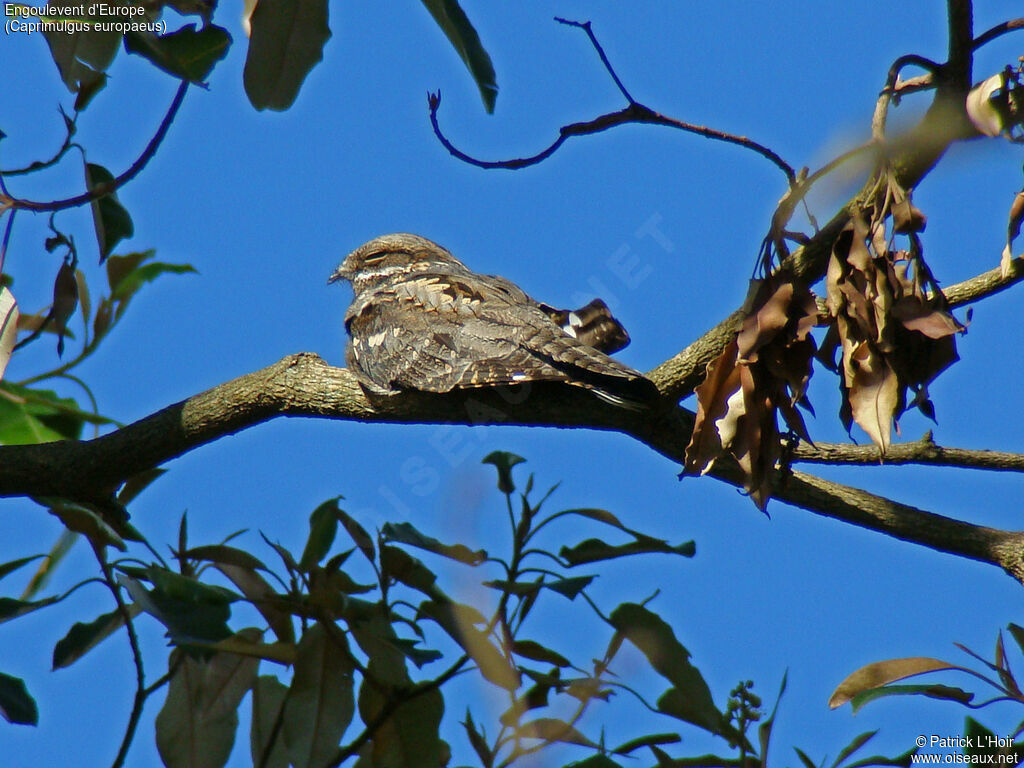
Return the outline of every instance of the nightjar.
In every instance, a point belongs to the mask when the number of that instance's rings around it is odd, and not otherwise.
[[[376,238],[349,254],[328,280],[347,279],[352,285],[355,296],[344,317],[350,339],[346,349],[346,364],[369,393],[390,394],[409,389],[440,393],[458,389],[486,387],[552,380],[586,389],[608,402],[634,408],[657,398],[657,389],[641,373],[606,356],[629,343],[628,334],[599,299],[576,311],[562,310],[535,301],[514,284],[501,277],[474,273],[445,249],[431,241],[413,234],[392,234]]]

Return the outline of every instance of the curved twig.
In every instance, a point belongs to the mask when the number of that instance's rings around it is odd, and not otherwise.
[[[534,155],[523,158],[499,161],[481,160],[466,154],[453,145],[440,129],[436,113],[441,101],[439,92],[429,95],[430,121],[436,137],[453,156],[469,164],[486,169],[505,169],[514,170],[536,164],[551,156],[569,137],[597,133],[620,125],[642,123],[671,127],[711,139],[734,144],[751,150],[771,161],[786,175],[788,181],[793,182],[797,176],[792,167],[771,149],[746,137],[734,135],[705,126],[697,125],[665,116],[638,102],[632,102],[625,108],[616,112],[608,113],[588,121],[569,124],[559,128],[559,136],[550,146]]]
[[[871,123],[873,141],[880,143],[884,141],[889,103],[897,92],[897,82],[903,67],[914,65],[923,68],[935,79],[941,71],[941,65],[925,57],[915,54],[906,54],[896,59],[890,67],[887,76],[886,83],[879,95]]]
[[[971,45],[973,50],[977,50],[988,43],[1003,35],[1017,30],[1024,29],[1024,18],[1018,18],[1003,22],[987,30],[972,41]]]
[[[181,105],[190,84],[188,80],[182,80],[167,112],[154,135],[141,154],[127,170],[108,183],[97,185],[84,193],[67,199],[51,201],[35,201],[13,198],[4,201],[9,208],[38,212],[62,210],[90,203],[114,192],[134,178],[147,164],[155,154],[172,123]]]
[[[57,164],[72,147],[79,146],[72,139],[76,132],[76,122],[79,114],[76,110],[74,118],[69,118],[61,107],[59,111],[65,122],[66,134],[61,146],[50,158],[44,161],[34,161],[25,167],[5,170],[0,170],[0,177],[10,177],[24,175],[49,168]]]
[[[441,103],[440,92],[429,94],[428,101],[430,120],[435,135],[443,146],[456,158],[474,166],[486,169],[505,169],[514,170],[536,164],[551,156],[570,136],[585,135],[606,130],[614,126],[632,123],[646,123],[666,126],[703,136],[707,138],[737,145],[755,152],[770,161],[783,172],[791,186],[796,180],[796,174],[792,166],[787,163],[775,152],[766,146],[745,137],[667,117],[636,101],[621,81],[592,30],[591,22],[578,22],[556,17],[556,22],[584,29],[605,68],[628,103],[627,107],[617,112],[606,114],[588,121],[570,124],[562,127],[559,132],[559,137],[548,147],[532,156],[502,161],[487,161],[474,158],[456,148],[440,129],[436,113]]]

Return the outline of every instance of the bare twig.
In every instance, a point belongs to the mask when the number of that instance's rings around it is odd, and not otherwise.
[[[1024,454],[945,447],[935,444],[932,433],[928,432],[918,441],[890,445],[882,459],[875,445],[835,444],[818,442],[813,445],[801,445],[793,452],[793,459],[798,462],[840,465],[849,464],[861,466],[875,464],[896,465],[913,464],[999,471],[1024,472]]]
[[[559,136],[551,145],[534,155],[509,160],[491,161],[477,159],[459,150],[443,133],[439,125],[437,113],[441,101],[439,92],[429,96],[430,119],[435,135],[443,146],[455,157],[469,164],[486,169],[501,169],[514,170],[537,164],[549,157],[570,137],[598,133],[621,125],[639,123],[659,125],[674,128],[715,140],[738,145],[753,151],[769,160],[783,171],[789,181],[795,180],[795,172],[778,154],[765,146],[746,137],[734,135],[705,126],[696,125],[665,116],[638,102],[633,102],[625,108],[616,112],[605,114],[588,121],[569,124],[559,128]]]
[[[127,170],[108,183],[98,185],[82,194],[62,200],[48,201],[34,201],[15,198],[0,201],[13,209],[23,209],[37,212],[62,210],[90,203],[114,192],[130,181],[142,170],[155,154],[172,123],[181,105],[190,84],[188,80],[182,80],[167,112],[154,135],[141,154]]]
[[[993,27],[983,33],[974,39],[971,44],[974,51],[1003,35],[1017,30],[1024,29],[1024,18],[1016,18],[1018,19],[1009,20]]]
[[[474,158],[456,148],[440,129],[437,114],[441,101],[439,92],[428,95],[429,116],[434,133],[443,146],[455,157],[465,162],[484,169],[505,169],[514,170],[536,164],[551,156],[569,137],[596,133],[620,125],[632,123],[645,123],[671,127],[711,139],[734,144],[750,150],[769,160],[785,174],[788,182],[792,184],[797,179],[794,169],[775,152],[764,145],[745,137],[667,117],[636,101],[622,83],[592,31],[590,22],[581,23],[556,17],[557,22],[584,29],[602,62],[618,88],[628,102],[628,106],[620,111],[603,115],[588,121],[570,124],[562,127],[559,132],[559,136],[550,146],[534,155],[523,158],[500,161],[487,161]]]
[[[61,107],[60,111],[65,123],[66,135],[59,149],[48,159],[44,161],[34,161],[25,167],[5,170],[0,170],[0,177],[8,177],[24,175],[49,168],[57,164],[72,147],[77,146],[72,140],[76,131],[77,111],[73,118],[69,118]]]
[[[874,141],[880,143],[884,141],[888,109],[890,102],[897,91],[897,85],[900,73],[905,66],[915,65],[926,69],[930,75],[935,76],[941,71],[941,66],[927,58],[914,54],[908,54],[898,58],[890,67],[885,85],[878,98],[872,120],[872,137]]]
[[[4,230],[2,241],[0,241],[0,273],[2,273],[4,268],[5,260],[12,230],[13,224],[17,211],[13,209],[9,209],[8,214],[8,218]],[[0,211],[0,216],[2,216],[2,211]]]
[[[145,674],[141,650],[131,613],[124,601],[102,547],[94,544],[93,550],[103,574],[103,579],[114,598],[118,612],[125,624],[136,674],[136,690],[128,723],[117,754],[110,768],[119,768],[123,765],[132,742],[141,716],[144,704],[149,694],[145,682]]]
[[[580,28],[585,31],[592,45],[599,56],[605,68],[613,80],[620,91],[629,103],[635,103],[635,100],[624,86],[611,64],[602,47],[593,32],[591,21],[579,22],[558,17],[555,17],[555,21],[559,23]]]

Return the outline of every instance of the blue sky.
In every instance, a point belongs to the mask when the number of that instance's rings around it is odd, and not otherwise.
[[[234,5],[217,11],[236,43],[203,90],[193,88],[159,153],[142,175],[119,194],[135,221],[135,237],[117,250],[155,248],[161,261],[192,263],[201,274],[163,278],[137,296],[126,320],[78,373],[92,385],[104,412],[126,422],[300,350],[343,364],[345,288],[325,283],[346,252],[380,233],[409,230],[437,240],[477,271],[506,275],[538,299],[563,306],[602,294],[632,334],[621,360],[645,371],[677,352],[741,303],[761,239],[786,184],[780,172],[752,153],[667,129],[636,125],[569,142],[545,164],[517,172],[479,170],[453,160],[429,132],[426,91],[442,89],[441,125],[459,148],[490,160],[533,154],[554,139],[560,126],[623,106],[582,31],[553,23],[552,15],[591,21],[619,75],[638,100],[673,117],[749,136],[770,146],[795,166],[816,167],[868,136],[872,107],[891,60],[906,52],[942,59],[946,21],[938,3],[916,0],[868,13],[856,3],[648,3],[464,4],[495,64],[500,90],[495,115],[487,116],[463,66],[420,4],[353,3],[331,7],[333,37],[291,111],[256,114],[242,92],[244,44]],[[600,506],[630,525],[675,541],[696,539],[698,556],[602,566],[592,595],[606,609],[662,591],[652,606],[671,621],[721,703],[736,680],[753,679],[767,700],[788,668],[790,685],[779,714],[772,763],[792,765],[794,743],[815,758],[834,754],[857,733],[881,727],[873,752],[905,750],[917,734],[962,733],[964,710],[942,702],[886,700],[856,715],[827,709],[828,694],[847,673],[871,660],[919,654],[966,662],[953,641],[989,654],[998,628],[1019,620],[1019,586],[992,567],[960,560],[773,503],[767,518],[733,489],[709,479],[676,480],[677,466],[621,435],[548,429],[370,425],[280,418],[184,455],[132,508],[133,518],[154,542],[172,542],[183,510],[196,544],[249,527],[242,544],[265,555],[255,530],[300,550],[312,508],[337,493],[367,528],[406,519],[428,534],[500,551],[504,532],[501,499],[481,458],[496,448],[522,454],[542,487],[562,481],[550,507]],[[109,763],[130,705],[133,675],[123,637],[111,640],[69,669],[49,673],[49,651],[71,624],[109,610],[107,593],[97,589],[0,629],[0,670],[25,678],[42,711],[39,728],[0,727],[0,746],[10,766]],[[929,218],[924,240],[929,263],[941,282],[951,284],[997,265],[1009,202],[1021,183],[1019,150],[992,140],[954,148],[914,196]],[[910,413],[901,423],[907,439],[931,427],[942,445],[1024,451],[1014,393],[1023,371],[1015,346],[1016,289],[979,305],[959,349],[962,360],[932,387],[938,427]],[[998,527],[1018,528],[1020,477],[914,468],[867,467],[824,471],[827,476],[943,514]],[[52,152],[63,135],[56,105],[70,102],[40,36],[14,35],[0,41],[5,70],[17,85],[0,91],[0,168],[23,164]],[[107,86],[80,120],[79,139],[93,161],[119,173],[141,152],[176,86],[142,59],[120,52]],[[41,249],[46,220],[20,215],[6,263],[23,309],[48,304],[56,261]],[[1,561],[45,550],[60,532],[57,523],[27,501],[0,500]],[[835,379],[819,371],[812,384],[812,437],[842,442]],[[72,157],[52,174],[10,182],[13,193],[42,200],[81,190],[81,168]],[[568,649],[589,641],[565,630],[565,615],[588,617],[583,605],[553,605],[536,633]],[[77,235],[87,275],[101,285],[88,211],[71,211],[58,221]],[[1009,37],[977,56],[977,80],[1016,60],[1020,40]],[[54,363],[49,341],[15,358],[7,376],[16,381]],[[837,179],[810,202],[824,221],[857,180]],[[632,721],[594,711],[589,724],[607,723],[609,744],[630,738]],[[1003,19],[1007,3],[977,3],[977,32]],[[152,758],[152,705],[130,765]],[[82,546],[57,579],[70,584],[92,565]],[[1000,733],[1012,725],[1015,712],[988,710],[979,717]],[[637,280],[624,280],[614,267],[624,250],[637,258]],[[444,570],[451,591],[471,595],[470,573]],[[685,755],[720,746],[686,731]],[[143,638],[159,659],[160,629],[151,622]],[[408,482],[415,467],[432,469],[437,483]],[[909,98],[898,112],[910,120],[927,101]],[[465,707],[451,699],[452,725]]]

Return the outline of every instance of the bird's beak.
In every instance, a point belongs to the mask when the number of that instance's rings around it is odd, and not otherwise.
[[[334,283],[340,280],[348,278],[348,272],[344,268],[344,262],[338,266],[328,279],[328,284]]]

